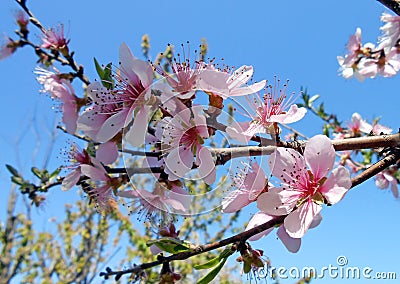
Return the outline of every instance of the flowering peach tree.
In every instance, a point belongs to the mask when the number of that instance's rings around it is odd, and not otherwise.
[[[154,255],[154,260],[120,270],[108,267],[99,274],[106,279],[112,276],[118,279],[128,273],[133,281],[145,279],[152,267],[161,267],[157,281],[161,283],[175,283],[182,278],[180,272],[173,269],[174,262],[209,253],[208,260],[193,266],[194,270],[206,270],[197,283],[209,283],[218,275],[228,258],[237,253],[237,261],[243,264],[242,272],[256,276],[269,264],[260,248],[253,248],[251,242],[268,234],[277,226],[277,235],[289,251],[295,253],[300,249],[302,236],[322,222],[322,208],[340,203],[348,191],[368,179],[373,178],[378,189],[390,189],[395,199],[399,197],[400,134],[376,121],[368,122],[357,112],[345,124],[336,115],[327,113],[323,104],[316,105],[319,95],[311,96],[305,91],[290,94],[288,84],[275,77],[271,80],[252,81],[254,69],[250,64],[235,68],[215,59],[206,59],[207,46],[204,41],[196,51],[191,51],[189,42],[179,49],[170,44],[153,62],[133,53],[125,42],[119,45],[119,62],[102,65],[95,59],[95,68],[99,78],[87,78],[83,67],[76,62],[62,25],[51,28],[45,28],[28,7],[25,0],[16,0],[22,10],[16,15],[18,29],[14,38],[6,37],[0,49],[0,59],[5,59],[24,47],[32,47],[39,61],[35,74],[43,92],[55,101],[63,115],[58,129],[75,140],[67,152],[69,163],[52,170],[32,168],[32,172],[40,179],[38,184],[25,179],[12,165],[7,165],[14,183],[38,207],[44,199],[43,193],[58,187],[65,191],[80,188],[100,214],[107,214],[125,208],[133,223],[142,223],[154,232],[153,238],[147,240],[148,253]],[[380,1],[393,10],[394,14],[383,13],[382,35],[377,44],[362,43],[360,28],[351,36],[347,45],[348,54],[337,57],[340,68],[339,72],[346,80],[354,76],[360,81],[378,76],[388,77],[395,76],[400,69],[400,10],[395,1]],[[182,236],[177,226],[182,218],[198,218],[199,214],[214,212],[226,215],[234,214],[253,202],[259,210],[250,220],[246,228],[230,237],[199,245],[192,242],[190,236]],[[320,134],[310,138],[288,125],[302,119],[307,115],[315,115],[323,120],[324,126]],[[33,27],[39,29],[42,38],[38,44],[31,40],[30,31]],[[149,51],[149,38],[144,35],[142,44],[145,58]],[[71,85],[75,81],[80,81],[84,87],[78,90]],[[69,72],[57,70],[61,66],[70,68]],[[136,182],[144,176],[146,183]],[[211,256],[210,251],[218,251]]]

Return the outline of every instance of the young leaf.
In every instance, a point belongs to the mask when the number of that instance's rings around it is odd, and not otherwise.
[[[101,79],[104,75],[104,71],[103,69],[96,59],[95,57],[94,59],[95,67],[98,74]]]
[[[35,167],[32,167],[31,170],[34,175],[40,179],[42,179],[43,175],[43,171],[42,171]]]
[[[149,241],[145,244],[148,246],[155,245],[160,249],[166,252],[173,253],[177,253],[186,251],[191,250],[190,245],[190,243],[185,242],[181,240],[169,237],[164,237],[156,240],[153,240]]]
[[[25,182],[23,178],[19,176],[12,176],[11,180],[16,184],[21,185],[21,186],[25,184]]]
[[[223,258],[221,262],[207,274],[198,280],[197,284],[206,284],[211,282],[218,274],[224,265],[227,259],[228,258]]]
[[[194,269],[199,270],[204,269],[208,269],[213,267],[217,265],[220,261],[220,256],[216,256],[218,257],[213,258],[207,262],[202,264],[196,265],[193,266]]]
[[[9,170],[12,175],[18,177],[20,176],[18,172],[15,168],[10,165],[6,164],[7,169]]]

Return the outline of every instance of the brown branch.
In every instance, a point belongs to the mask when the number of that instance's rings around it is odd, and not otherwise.
[[[48,53],[44,51],[39,47],[29,41],[26,34],[22,39],[23,43],[31,46],[35,49],[36,53],[42,54],[48,56],[53,59],[59,62],[63,65],[67,65],[71,67],[75,72],[70,74],[80,79],[85,85],[89,85],[90,81],[84,73],[84,69],[82,65],[78,65],[78,64],[73,58],[74,52],[69,52],[66,54],[64,56],[66,60],[62,59],[59,55],[53,55]],[[19,4],[22,9],[29,15],[29,21],[34,25],[40,29],[42,33],[46,33],[46,29],[44,27],[27,6],[26,4],[26,0],[16,0],[17,4]]]
[[[389,166],[398,163],[400,158],[400,149],[397,149],[373,165],[368,168],[360,174],[353,178],[352,181],[352,187],[354,187],[369,179],[388,167]]]
[[[376,0],[388,8],[396,14],[400,16],[400,1],[398,0]]]
[[[159,257],[157,261],[142,264],[126,270],[118,271],[113,271],[108,268],[107,272],[103,272],[99,275],[106,277],[114,275],[118,278],[124,274],[131,273],[138,273],[143,270],[176,260],[184,260],[197,255],[236,243],[245,242],[251,237],[268,229],[282,224],[288,215],[281,215],[265,223],[243,232],[217,242],[199,246],[196,249],[171,255],[167,257]],[[400,150],[396,148],[389,154],[381,160],[376,163],[362,173],[352,179],[352,188],[362,183],[387,167],[398,162],[400,158]],[[394,143],[396,146],[400,144],[400,138],[398,133],[393,135],[387,135],[376,137],[363,137],[369,139],[356,138],[354,139],[362,141],[358,144],[364,147],[371,148],[366,146],[368,145],[374,148],[383,146],[376,146],[381,143],[388,144]],[[342,141],[336,144],[339,149],[342,149],[346,144]],[[353,147],[355,142],[350,140],[349,147]],[[236,149],[240,154],[240,147]],[[269,147],[261,147],[265,149]]]
[[[232,158],[253,156],[268,155],[272,153],[277,147],[281,147],[297,149],[304,149],[307,142],[306,140],[299,140],[291,142],[278,142],[276,146],[266,146],[262,147],[254,146],[250,146],[231,148],[214,148],[209,150],[217,157],[216,165],[224,164]],[[333,140],[332,143],[336,151],[352,150],[371,149],[391,147],[395,147],[400,146],[400,133],[397,134],[374,136]]]

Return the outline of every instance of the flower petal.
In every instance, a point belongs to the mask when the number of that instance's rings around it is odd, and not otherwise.
[[[290,213],[284,220],[284,225],[288,234],[293,238],[302,238],[309,228],[314,218],[321,210],[322,206],[315,203],[311,201],[307,201],[298,208]]]
[[[230,91],[230,96],[241,96],[255,93],[261,90],[265,87],[266,81],[267,80],[262,80],[262,81],[255,83],[249,86],[239,87],[241,88],[236,88]]]
[[[139,110],[135,115],[132,127],[128,130],[125,136],[126,141],[130,143],[132,146],[137,147],[145,143],[145,139],[147,131],[148,125],[148,118],[150,111],[150,107],[146,106],[142,106]]]
[[[277,235],[278,237],[289,251],[293,253],[297,253],[300,248],[301,244],[301,238],[293,238],[287,233],[285,228],[284,225],[282,225],[278,228]]]
[[[275,122],[282,123],[286,124],[296,122],[302,119],[305,115],[307,111],[306,108],[302,107],[298,108],[299,107],[295,104],[294,104],[290,106],[289,110],[285,113],[284,114],[272,115],[270,119],[271,122]]]
[[[165,159],[165,164],[166,166],[164,170],[169,176],[169,180],[176,180],[183,177],[191,170],[193,163],[194,159],[193,154],[190,149],[180,146],[180,147],[173,149],[168,155]]]
[[[66,191],[72,188],[79,180],[81,176],[81,173],[80,168],[77,168],[77,169],[71,172],[67,175],[65,177],[62,182],[62,190],[65,191]]]
[[[332,173],[325,182],[320,189],[320,191],[330,204],[334,204],[338,202],[343,198],[345,194],[350,188],[352,184],[350,176],[350,172],[343,166],[339,166],[333,170]]]
[[[88,165],[81,165],[81,173],[86,176],[93,180],[98,181],[108,181],[109,179],[109,175],[108,177],[107,173],[104,168],[99,169],[95,167]]]
[[[216,174],[215,165],[213,160],[212,155],[208,148],[202,146],[198,152],[197,157],[199,164],[198,170],[201,178],[208,184],[212,184],[215,180],[216,178]]]
[[[103,143],[108,141],[112,138],[128,123],[127,118],[131,110],[127,108],[115,114],[114,114],[107,119],[103,124],[97,134],[96,139],[99,142]]]
[[[259,210],[271,215],[276,216],[285,215],[292,211],[295,206],[300,195],[300,193],[296,191],[292,190],[285,190],[281,188],[275,188],[274,191],[269,191],[261,194],[257,199],[257,206]]]
[[[222,204],[222,212],[227,213],[231,213],[236,212],[240,210],[244,207],[248,205],[250,202],[249,198],[249,193],[240,189],[237,189],[232,192],[226,197],[223,199]]]
[[[96,152],[96,159],[106,165],[112,163],[117,159],[118,155],[118,148],[116,143],[114,142],[105,142],[107,143],[100,144]]]
[[[305,148],[304,155],[306,161],[309,166],[312,170],[314,176],[314,180],[318,181],[318,180],[327,175],[329,171],[333,169],[335,158],[335,151],[333,147],[332,143],[329,138],[324,135],[316,135],[309,140]]]
[[[299,153],[293,149],[283,148],[277,148],[270,156],[268,163],[271,171],[274,176],[278,178],[285,183],[297,182],[296,176],[306,176],[307,174],[304,157]]]
[[[274,217],[263,212],[257,212],[251,219],[248,224],[245,230],[246,231],[265,223],[275,218]],[[267,235],[272,231],[274,227],[272,227],[268,229],[253,236],[249,238],[249,241],[255,241]]]

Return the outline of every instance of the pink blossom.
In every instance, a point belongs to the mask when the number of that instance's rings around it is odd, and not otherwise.
[[[330,140],[325,135],[317,135],[310,139],[305,147],[304,156],[300,155],[297,151],[289,148],[279,148],[270,156],[269,163],[273,175],[279,178],[282,182],[282,186],[278,188],[272,188],[267,192],[260,195],[257,200],[257,205],[260,210],[270,215],[276,216],[290,214],[285,218],[284,225],[287,232],[292,238],[301,238],[306,232],[310,226],[314,218],[322,209],[321,203],[335,204],[340,201],[351,186],[350,172],[342,166],[333,169],[335,158],[335,151]],[[332,171],[331,175],[327,178],[327,174]],[[308,165],[310,169],[305,166]]]
[[[194,94],[197,88],[197,83],[199,75],[204,69],[204,63],[198,59],[191,62],[189,55],[190,51],[189,52],[187,58],[184,51],[183,60],[180,59],[180,54],[178,54],[178,58],[174,58],[170,64],[172,70],[172,74],[168,74],[160,65],[155,66],[156,72],[163,76],[171,87],[172,87],[175,97],[182,99],[187,99],[191,98]]]
[[[75,92],[71,84],[68,80],[60,78],[59,73],[55,73],[41,68],[36,68],[36,74],[38,74],[37,81],[43,85],[43,92],[49,93],[51,98],[54,99],[60,100],[62,104],[62,110],[63,116],[62,120],[66,127],[67,132],[72,134],[75,133],[77,125],[78,113],[82,103],[86,100],[80,100],[77,96],[76,98]]]
[[[359,67],[359,71],[361,75],[365,77],[372,78],[376,77],[376,75],[380,75],[384,77],[390,77],[396,75],[400,68],[400,62],[399,55],[397,52],[397,48],[394,47],[388,54],[385,54],[384,50],[382,49],[379,57],[375,58],[368,58],[360,62]]]
[[[65,177],[62,182],[62,190],[66,191],[72,188],[79,180],[81,176],[81,165],[91,165],[96,167],[101,168],[102,166],[98,160],[88,154],[86,150],[81,149],[77,144],[72,144],[70,152],[67,154],[71,164],[65,168],[72,170]]]
[[[280,89],[280,81],[277,82],[275,81],[274,86],[271,85],[268,87],[270,91],[262,97],[259,95],[253,96],[248,100],[250,117],[252,119],[250,123],[236,123],[232,126],[227,128],[227,132],[231,137],[239,140],[240,141],[248,141],[251,137],[257,133],[261,133],[276,134],[280,132],[276,125],[278,123],[286,124],[296,122],[303,118],[307,110],[303,107],[298,108],[296,104],[292,104],[292,96],[287,99],[286,90],[286,83],[283,89]]]
[[[3,41],[0,47],[0,60],[2,60],[10,56],[15,52],[18,47],[18,42],[16,42],[12,39],[6,36],[5,36]]]
[[[362,132],[366,134],[370,134],[372,132],[373,134],[380,135],[381,133],[388,134],[392,133],[392,129],[388,127],[382,125],[375,122],[373,125],[367,123],[365,119],[363,119],[359,113],[353,113],[352,117],[352,121],[348,124],[348,126],[354,135],[357,136]]]
[[[277,234],[278,237],[289,251],[295,253],[300,249],[301,243],[301,238],[294,238],[289,235],[286,231],[284,225],[280,225],[278,229]],[[274,219],[277,216],[272,216],[260,211],[255,214],[254,215],[249,222],[245,230],[249,230]],[[269,234],[274,228],[274,227],[268,229],[249,238],[249,241],[255,241]],[[314,227],[318,226],[322,219],[321,214],[317,214],[313,219],[311,225],[310,223],[310,228],[314,228]]]
[[[204,142],[209,136],[205,117],[200,106],[196,106],[191,108],[187,108],[177,114],[173,117],[166,117],[158,123],[155,135],[161,143],[163,152],[169,154],[164,158],[166,166],[164,170],[168,175],[168,179],[172,181],[181,178],[193,168],[194,158],[196,156],[195,164],[197,165],[200,176],[207,184],[211,184],[215,181],[216,175],[214,162],[211,153],[207,148],[203,146]]]
[[[147,132],[148,118],[152,105],[149,101],[151,94],[151,86],[153,78],[153,72],[150,64],[134,57],[127,45],[124,42],[120,47],[120,66],[115,77],[117,82],[116,87],[112,90],[108,90],[97,82],[91,83],[88,87],[88,92],[90,97],[93,101],[94,105],[84,111],[78,121],[79,127],[82,131],[93,139],[98,142],[106,142],[110,140],[131,122],[130,117],[134,114],[135,116],[133,124],[126,133],[126,139],[134,146],[139,146],[144,140],[145,133]]]
[[[116,143],[117,142],[110,141],[109,142],[103,143],[99,145],[96,151],[96,159],[103,163],[104,164],[110,164],[116,161],[118,156],[118,147]]]
[[[380,28],[384,35],[380,38],[380,42],[384,44],[386,46],[391,47],[395,46],[400,38],[400,16],[395,15],[391,15],[387,13],[383,13],[381,17],[381,21],[386,23],[385,25]]]
[[[16,12],[15,17],[16,21],[18,25],[22,31],[27,31],[26,28],[29,22],[29,19],[27,15],[24,11],[20,10]]]
[[[44,31],[43,34],[42,40],[43,42],[41,46],[42,48],[59,50],[63,50],[63,48],[66,52],[68,50],[67,46],[69,42],[70,41],[66,39],[64,35],[64,25],[61,24],[55,28],[51,28],[49,29]]]
[[[265,80],[255,83],[251,85],[247,85],[253,74],[253,67],[244,65],[232,72],[228,69],[220,70],[215,68],[213,64],[208,64],[204,70],[200,74],[198,84],[199,88],[205,92],[220,96],[225,99],[234,96],[241,96],[250,94],[255,93],[259,91],[265,87],[266,82]]]
[[[230,193],[222,202],[222,211],[225,213],[231,213],[236,212],[240,210],[252,202],[256,201],[258,196],[263,192],[267,191],[268,185],[268,180],[263,170],[259,166],[257,162],[249,164],[243,169],[241,173],[237,174],[234,178],[234,184],[235,190]]]
[[[133,205],[128,206],[130,212],[139,214],[139,218],[145,217],[145,219],[149,221],[154,225],[162,227],[173,222],[173,214],[184,214],[189,209],[190,201],[188,193],[182,188],[172,184],[169,189],[162,183],[156,183],[152,193],[143,189],[136,189],[118,192],[116,196],[134,199]]]
[[[355,63],[359,54],[362,53],[361,47],[362,49],[361,34],[361,29],[357,28],[355,34],[350,36],[347,46],[348,53],[345,57],[344,61],[343,62],[344,65],[351,65]]]
[[[373,127],[368,123],[367,123],[365,119],[363,119],[359,113],[353,113],[352,116],[351,122],[349,123],[348,124],[349,129],[352,131],[353,135],[357,136],[361,133],[360,132],[366,133],[370,133],[371,132]]]
[[[348,64],[344,64],[345,59],[341,56],[337,56],[337,59],[340,66],[339,71],[344,78],[347,79],[348,79],[354,76],[358,81],[363,82],[365,78],[360,72],[359,68],[356,63],[354,63],[350,65]]]
[[[100,165],[96,167],[89,165],[84,164],[80,166],[82,175],[89,177],[91,181],[91,183],[96,185],[87,192],[90,198],[94,200],[97,207],[102,211],[110,211],[112,208],[110,201],[114,200],[113,191],[117,189],[121,184],[119,178],[114,177],[110,177],[104,167]]]
[[[382,189],[386,189],[390,186],[392,192],[395,198],[398,198],[399,196],[398,183],[397,179],[393,176],[392,172],[388,170],[384,170],[376,175],[375,183],[378,188]]]

